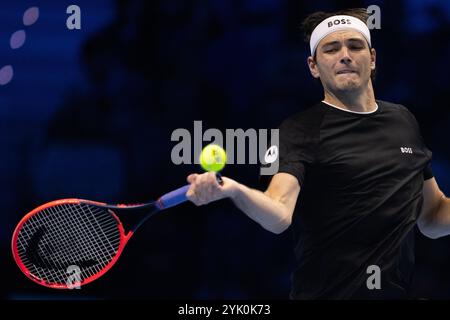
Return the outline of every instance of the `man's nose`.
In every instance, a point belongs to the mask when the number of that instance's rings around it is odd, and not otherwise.
[[[350,56],[349,51],[347,47],[343,46],[341,50],[341,54],[340,61],[341,63],[346,64],[350,63],[352,60]]]

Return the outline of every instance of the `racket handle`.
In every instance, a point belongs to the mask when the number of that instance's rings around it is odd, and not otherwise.
[[[164,209],[172,207],[187,201],[187,199],[186,194],[190,186],[191,185],[186,185],[182,187],[168,193],[160,197],[158,201],[158,205],[160,209]]]
[[[221,173],[216,173],[216,179],[219,185],[222,186],[223,186],[224,183],[221,175],[219,174]]]
[[[172,207],[187,201],[187,199],[186,194],[190,186],[190,184],[189,184],[175,190],[164,195],[160,197],[158,201],[158,205],[160,209],[164,209]],[[223,181],[221,175],[218,173],[216,173],[216,179],[219,185],[223,186]]]

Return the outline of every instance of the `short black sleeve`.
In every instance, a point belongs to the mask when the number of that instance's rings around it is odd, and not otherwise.
[[[434,177],[434,175],[432,171],[432,167],[430,162],[425,169],[423,171],[423,181],[428,180]]]
[[[308,126],[302,125],[301,121],[296,122],[288,118],[280,127],[279,169],[278,172],[283,172],[288,173],[294,176],[298,179],[300,186],[304,181],[307,168],[314,160],[314,132],[311,131],[315,129]]]
[[[288,118],[279,127],[279,167],[277,173],[287,173],[294,176],[298,179],[300,187],[305,180],[308,167],[314,162],[317,145],[321,119],[323,118],[323,109],[317,109],[311,108]],[[260,176],[260,182],[263,187],[267,187],[272,177],[273,176]]]
[[[425,168],[424,167],[423,174],[423,179],[424,181],[430,179],[434,177],[431,164],[432,152],[427,148],[424,140],[421,134],[420,126],[416,118],[406,107],[402,106],[403,110],[405,110],[412,123],[413,126],[417,132],[420,138],[423,147],[426,151],[426,152],[429,156],[430,160]]]

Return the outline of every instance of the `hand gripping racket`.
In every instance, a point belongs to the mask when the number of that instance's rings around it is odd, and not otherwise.
[[[186,185],[162,196],[156,201],[144,204],[134,205],[112,205],[88,200],[76,199],[65,199],[53,201],[40,206],[28,213],[18,224],[14,232],[12,240],[12,250],[15,261],[23,273],[34,282],[47,287],[59,289],[68,289],[73,288],[73,283],[68,280],[73,270],[77,267],[77,286],[85,285],[97,279],[103,275],[116,263],[128,241],[136,230],[150,217],[160,211],[177,205],[187,201],[186,193],[190,185]],[[221,176],[216,173],[217,183],[224,185]]]

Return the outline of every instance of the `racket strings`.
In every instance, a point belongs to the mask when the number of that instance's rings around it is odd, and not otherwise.
[[[79,268],[78,280],[82,281],[98,273],[108,265],[117,253],[121,239],[117,221],[106,209],[84,203],[78,204],[60,204],[46,209],[34,215],[23,224],[17,239],[17,246],[20,259],[31,274],[49,283],[65,285],[72,273],[67,269],[72,266]]]

